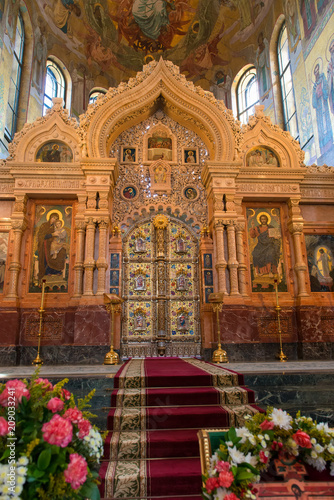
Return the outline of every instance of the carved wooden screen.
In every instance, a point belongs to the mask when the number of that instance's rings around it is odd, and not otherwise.
[[[128,234],[124,242],[124,301],[121,344],[122,356],[142,357],[163,355],[168,356],[192,356],[200,354],[199,288],[198,277],[198,240],[184,224],[161,215],[137,224]]]

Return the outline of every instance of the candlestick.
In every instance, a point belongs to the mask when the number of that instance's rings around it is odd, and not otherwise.
[[[220,335],[220,327],[219,316],[219,312],[221,312],[223,307],[223,302],[220,302],[212,304],[213,310],[216,314],[217,328],[217,334],[218,346],[217,350],[214,351],[212,358],[212,362],[215,363],[228,363],[228,359],[226,351],[221,348]]]
[[[282,336],[280,318],[280,313],[281,307],[279,306],[278,287],[278,283],[276,278],[274,281],[274,285],[276,297],[276,306],[275,308],[277,313],[278,333],[279,335],[280,349],[276,356],[276,358],[280,360],[281,362],[285,362],[288,358],[287,357],[283,352],[282,347]]]
[[[40,365],[44,363],[40,357],[40,348],[42,329],[43,320],[44,306],[44,301],[45,289],[46,281],[47,280],[43,279],[42,284],[42,290],[41,305],[39,311],[38,309],[39,315],[39,323],[38,344],[38,352],[36,357],[31,364]]]
[[[115,352],[113,347],[114,337],[114,314],[121,311],[120,303],[123,301],[116,295],[112,294],[108,295],[109,294],[104,294],[104,299],[106,310],[111,314],[110,323],[110,350],[105,356],[103,365],[111,365],[118,364],[119,360],[119,355]]]

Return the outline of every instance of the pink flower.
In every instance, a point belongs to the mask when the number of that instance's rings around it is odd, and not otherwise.
[[[60,398],[56,397],[53,398],[48,401],[47,406],[47,408],[53,412],[54,413],[55,413],[62,410],[64,407],[64,403]]]
[[[263,421],[260,425],[260,426],[263,431],[266,430],[272,430],[274,427],[274,422],[272,421],[268,421],[267,419]]]
[[[49,380],[47,379],[39,378],[35,381],[35,385],[42,384],[44,389],[48,391],[49,391],[53,390],[53,386]]]
[[[312,445],[310,441],[310,436],[306,433],[300,430],[299,430],[294,434],[293,433],[292,437],[298,445],[304,448],[312,448]]]
[[[84,420],[79,421],[78,424],[79,431],[78,436],[81,440],[82,439],[86,436],[89,435],[90,429],[91,431],[92,426],[88,420],[82,419]]]
[[[73,432],[73,428],[71,422],[57,414],[55,414],[49,422],[45,423],[42,427],[43,439],[50,444],[53,444],[64,448],[69,444],[72,439]]]
[[[224,500],[240,500],[239,497],[237,497],[234,493],[230,493],[230,494],[225,495]]]
[[[14,380],[10,380],[6,383],[6,387],[0,396],[0,405],[5,407],[12,406],[11,402],[14,402],[16,408],[22,401],[22,397],[25,396],[29,401],[30,397],[30,393],[26,386],[24,382],[19,380],[15,379]]]
[[[259,454],[260,461],[265,464],[268,462],[269,458],[262,449]]]
[[[229,488],[233,482],[234,480],[234,476],[232,472],[228,471],[223,471],[219,473],[219,479],[218,477],[219,482],[219,485],[222,487]]]
[[[3,417],[0,417],[0,436],[4,436],[8,434],[8,424],[7,420]]]
[[[82,412],[75,407],[73,408],[71,408],[67,409],[63,416],[71,421],[72,423],[77,424],[78,424],[79,421],[83,420],[83,417]]]
[[[218,478],[214,477],[209,477],[211,478],[208,478],[205,484],[206,489],[209,494],[211,494],[213,490],[219,487],[219,485]]]
[[[216,463],[216,467],[215,467],[218,472],[227,471],[231,470],[230,469],[230,464],[229,462],[219,461]]]
[[[64,472],[65,480],[66,482],[71,484],[71,487],[75,490],[79,488],[86,481],[87,473],[87,464],[85,458],[75,452],[74,454],[70,454],[70,462],[67,468]]]
[[[61,394],[61,395],[65,400],[69,400],[71,396],[71,395],[70,391],[67,390],[63,388]]]

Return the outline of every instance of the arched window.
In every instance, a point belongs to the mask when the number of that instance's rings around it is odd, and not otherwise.
[[[244,124],[248,123],[248,118],[256,112],[254,108],[259,102],[258,85],[256,71],[255,67],[250,67],[245,71],[241,77],[237,86],[237,116],[240,121]]]
[[[298,140],[299,136],[297,117],[292,77],[290,56],[289,52],[288,39],[286,25],[284,24],[281,29],[278,39],[278,50],[277,48],[279,72],[280,84],[282,97],[284,118],[284,130],[290,131],[292,137]]]
[[[4,136],[7,143],[11,142],[16,131],[18,113],[18,109],[20,89],[20,85],[23,61],[24,41],[24,25],[21,13],[19,11],[17,22],[13,57],[13,61],[10,84],[8,101],[6,117],[5,132]]]
[[[104,89],[94,89],[90,92],[89,97],[89,104],[95,103],[97,99],[100,95],[104,95],[106,92],[106,90]]]
[[[65,104],[66,88],[64,75],[60,68],[58,64],[52,60],[48,58],[46,66],[46,72],[45,85],[44,98],[43,115],[45,115],[47,110],[51,108],[53,104],[51,100],[55,97],[59,97],[63,98]]]

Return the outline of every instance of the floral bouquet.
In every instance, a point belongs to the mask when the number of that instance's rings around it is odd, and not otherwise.
[[[27,380],[9,380],[5,385],[0,383],[0,484],[1,500],[13,499],[32,500],[85,499],[96,500],[100,499],[97,467],[103,450],[103,441],[99,432],[88,419],[95,416],[82,409],[90,407],[89,402],[94,394],[94,390],[87,396],[76,403],[73,395],[63,387],[69,380],[65,379],[54,386],[46,379],[39,378],[38,369],[29,383]]]
[[[219,448],[210,459],[210,468],[203,477],[203,498],[217,500],[234,500],[255,499],[257,491],[253,484],[260,481],[260,474],[268,469],[270,460],[279,456],[288,455],[293,457],[312,466],[321,473],[329,463],[330,473],[334,477],[334,430],[330,429],[327,424],[323,423],[318,424],[310,418],[301,416],[299,411],[296,418],[292,418],[288,413],[280,409],[268,408],[266,413],[259,413],[253,416],[246,417],[245,426],[241,428],[230,428],[224,435]]]

